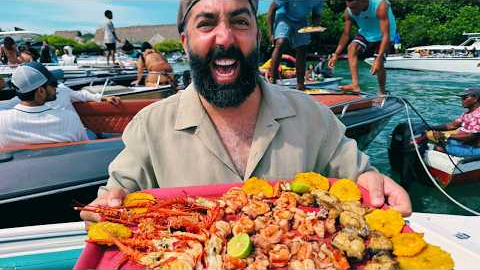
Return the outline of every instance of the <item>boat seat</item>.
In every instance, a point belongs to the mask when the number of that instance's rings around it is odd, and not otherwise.
[[[82,88],[82,90],[86,90],[92,93],[102,93],[102,92],[105,87],[104,94],[111,92],[126,91],[130,91],[130,90],[127,86],[117,85],[108,86],[100,85],[95,85],[93,86],[87,86]]]
[[[158,99],[140,99],[136,100],[123,100],[119,105],[115,105],[105,102],[83,102],[73,103],[85,127],[96,133],[122,133],[127,125],[140,110],[154,102],[158,101]]]

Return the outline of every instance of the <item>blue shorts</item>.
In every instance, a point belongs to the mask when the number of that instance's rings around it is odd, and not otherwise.
[[[463,143],[457,140],[451,139],[450,138],[447,142],[446,147],[446,151],[448,154],[460,157],[480,156],[480,147],[476,147],[466,144]]]
[[[307,34],[302,34],[298,33],[299,29],[307,26],[307,22],[303,21],[295,22],[288,19],[285,15],[280,14],[275,17],[274,32],[274,39],[284,38],[289,40],[290,44],[294,49],[303,46],[309,45],[311,40],[310,38],[310,34],[306,33]]]

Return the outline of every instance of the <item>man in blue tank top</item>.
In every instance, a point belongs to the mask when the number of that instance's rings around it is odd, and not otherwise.
[[[299,29],[307,26],[307,21],[310,14],[312,14],[313,25],[318,25],[320,21],[323,8],[324,0],[274,0],[270,6],[267,17],[268,27],[271,43],[275,45],[272,55],[271,73],[274,84],[279,78],[279,74],[278,69],[282,53],[285,50],[288,43],[296,50],[296,67],[297,89],[301,90],[305,89],[304,83],[305,77],[306,53],[307,47],[310,42],[310,34],[305,34],[297,33]]]
[[[358,61],[359,57],[365,58],[369,57],[373,54],[375,58],[370,71],[372,75],[377,75],[378,79],[380,95],[385,95],[386,73],[384,65],[388,51],[396,33],[396,25],[395,20],[390,3],[386,0],[345,0],[347,7],[344,14],[345,21],[344,30],[337,47],[329,62],[329,67],[333,68],[340,54],[348,43],[353,22],[358,26],[359,30],[348,48],[348,57],[352,80],[352,84],[339,87],[341,90],[351,92],[360,92],[360,88],[358,74]]]

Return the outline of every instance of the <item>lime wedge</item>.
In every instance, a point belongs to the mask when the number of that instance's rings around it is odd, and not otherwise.
[[[253,245],[248,234],[242,233],[240,233],[229,240],[227,244],[227,254],[234,258],[241,259],[243,259],[249,256],[252,251],[253,247]]]
[[[291,190],[296,193],[301,194],[305,193],[310,191],[311,189],[310,185],[309,185],[306,183],[299,181],[294,181],[290,183]]]

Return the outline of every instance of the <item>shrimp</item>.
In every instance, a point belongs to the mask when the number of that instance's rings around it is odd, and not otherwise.
[[[208,269],[221,269],[223,268],[222,263],[222,257],[220,254],[222,253],[223,245],[223,240],[215,234],[210,237],[206,244],[206,255],[205,260],[207,268]]]
[[[252,262],[247,265],[247,269],[256,270],[267,270],[270,264],[268,257],[262,253],[257,253],[255,256],[255,257]]]
[[[260,216],[270,211],[270,206],[266,203],[260,200],[258,200],[252,199],[247,205],[242,208],[242,212],[248,215],[253,219],[254,219],[258,216]]]
[[[246,193],[240,188],[232,188],[226,193],[222,197],[226,205],[225,213],[228,214],[234,214],[248,203],[248,197]]]
[[[313,195],[309,193],[305,193],[300,196],[298,200],[298,201],[300,205],[308,207],[309,206],[313,205],[315,201],[315,199]]]
[[[290,258],[290,254],[289,250],[287,246],[282,244],[278,244],[273,246],[272,250],[269,251],[269,256],[270,264],[271,268],[277,268],[284,267],[287,265]]]
[[[292,209],[292,210],[296,209],[297,203],[297,197],[300,197],[296,194],[291,192],[287,192],[282,194],[281,195],[275,202],[275,204],[276,208],[281,209],[288,209],[288,210]]]
[[[231,270],[238,269],[242,269],[246,268],[247,264],[246,261],[247,260],[234,258],[228,255],[224,255],[222,259],[223,259],[223,269]]]
[[[229,223],[225,221],[216,221],[210,228],[210,233],[216,235],[222,239],[227,239],[227,238],[231,233],[231,227]]]
[[[268,243],[275,244],[279,243],[281,240],[281,239],[283,232],[284,231],[280,230],[280,227],[276,225],[268,225],[270,226],[266,226],[264,229],[260,230],[260,234]]]
[[[255,227],[255,231],[258,231],[264,228],[268,225],[270,224],[270,219],[268,217],[264,216],[259,216],[261,217],[257,217],[254,221]]]
[[[255,223],[248,217],[244,216],[245,217],[241,217],[238,221],[234,222],[233,221],[232,232],[235,235],[237,235],[241,233],[245,233],[250,234],[253,232],[254,232],[255,227]]]

